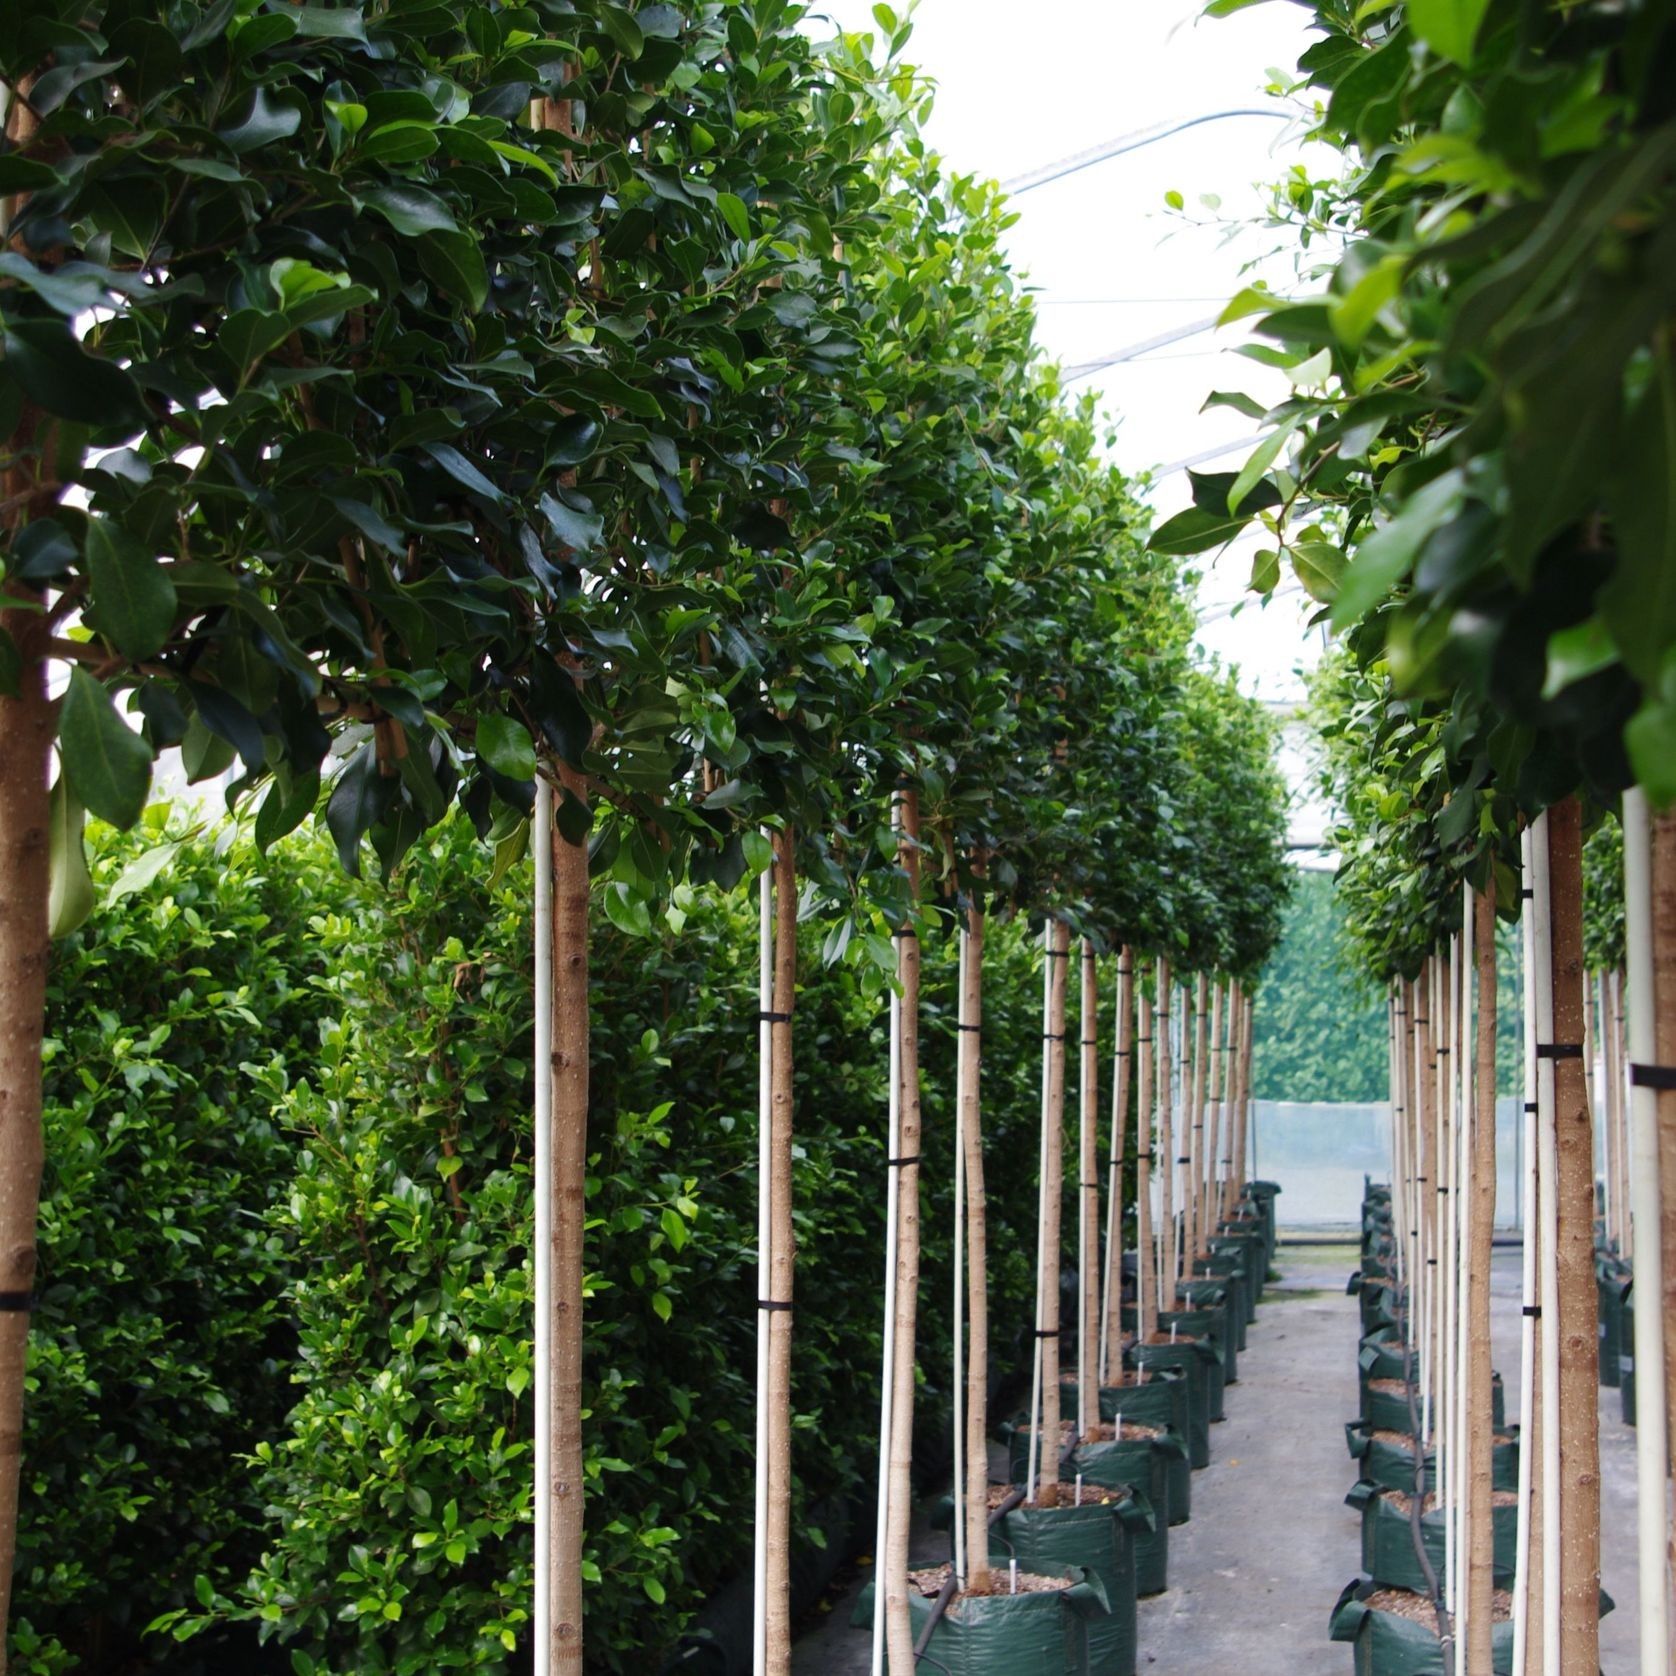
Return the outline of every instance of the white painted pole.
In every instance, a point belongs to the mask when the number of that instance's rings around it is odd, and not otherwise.
[[[1471,1535],[1471,1492],[1468,1435],[1469,1308],[1467,1286],[1470,1225],[1467,1211],[1471,1202],[1470,1177],[1473,1126],[1483,1118],[1473,1099],[1474,936],[1474,894],[1470,885],[1463,885],[1463,927],[1459,942],[1459,1003],[1452,1064],[1456,1094],[1456,1160],[1451,1205],[1454,1220],[1456,1260],[1451,1274],[1455,1298],[1455,1457],[1457,1465],[1457,1492],[1454,1517],[1455,1627],[1458,1670],[1462,1665],[1467,1639],[1470,1592],[1467,1585]]]
[[[1043,1444],[1041,1433],[1043,1394],[1043,1342],[1041,1337],[1047,1313],[1048,1255],[1046,1240],[1047,1175],[1050,1086],[1050,1045],[1046,1039],[1051,1019],[1053,972],[1053,933],[1051,920],[1043,930],[1043,1044],[1041,1109],[1042,1115],[1038,1160],[1038,1194],[1037,1289],[1031,1396],[1032,1400],[1026,1483],[1026,1501],[1034,1497]],[[1057,1261],[1050,1283],[1058,1285]],[[1059,1439],[1054,1439],[1051,1446],[1058,1448]]]
[[[966,1167],[965,1162],[965,1113],[967,1093],[966,1054],[957,1038],[954,1155],[953,1367],[954,1407],[953,1432],[953,1478],[955,1494],[954,1542],[954,1566],[958,1584],[964,1588],[967,1574],[965,1516],[966,1501],[965,1362]],[[969,935],[963,914],[958,940],[957,1016],[963,1017],[969,958]]]
[[[534,1623],[533,1676],[547,1676],[551,1668],[551,1594],[553,1505],[551,1459],[554,1399],[552,1373],[552,1203],[553,1199],[552,1088],[553,921],[552,906],[552,788],[544,777],[537,775],[532,835],[534,886],[533,952],[534,958],[534,1108],[533,1119],[534,1265]]]
[[[1112,1348],[1110,1330],[1113,1298],[1121,1299],[1122,1269],[1122,1166],[1120,1139],[1126,1125],[1126,1112],[1120,1109],[1120,1096],[1135,1079],[1130,978],[1132,957],[1127,945],[1119,950],[1116,986],[1116,1014],[1104,1280],[1100,1311],[1100,1351],[1099,1374],[1101,1385],[1108,1383]],[[1137,1100],[1138,1113],[1144,1105],[1144,1093]],[[1129,1060],[1126,1078],[1123,1062]]]
[[[1637,1402],[1638,1565],[1639,1569],[1639,1670],[1642,1676],[1668,1676],[1669,1588],[1666,1536],[1666,1484],[1669,1444],[1663,1382],[1665,1361],[1657,1093],[1651,1087],[1632,1086],[1629,1093],[1630,1208],[1635,1254],[1634,1283],[1638,1304],[1634,1315],[1633,1366],[1647,1397]],[[1633,1064],[1654,1064],[1657,1054],[1651,926],[1652,902],[1649,816],[1644,794],[1638,788],[1625,793],[1623,804],[1629,1061]]]
[[[877,1519],[874,1558],[874,1601],[871,1676],[883,1676],[885,1641],[885,1581],[883,1574],[889,1511],[890,1448],[893,1420],[893,1407],[899,1169],[887,1167],[884,1314]],[[901,997],[893,980],[889,992],[888,1028],[889,1032],[888,1146],[887,1160],[900,1156],[901,1094]],[[899,813],[893,799],[892,830],[899,828]]]
[[[1516,1526],[1512,1670],[1515,1676],[1526,1676],[1527,1658],[1533,1457],[1531,1420],[1536,1390],[1534,1309],[1538,1306],[1537,1249],[1539,1242],[1536,1165],[1537,1149],[1535,966],[1535,929],[1532,836],[1528,828],[1522,835],[1522,876],[1529,891],[1520,920],[1524,979],[1522,987],[1522,1067],[1523,1111],[1521,1129],[1524,1139],[1521,1174],[1522,1210],[1522,1305],[1519,1409],[1521,1429]]]
[[[1543,1421],[1543,1621],[1541,1626],[1544,1676],[1559,1676],[1561,1516],[1557,1238],[1557,1146],[1553,1060],[1537,1056],[1539,1211],[1542,1238],[1539,1253],[1540,1306],[1544,1325],[1540,1371]],[[1539,1045],[1553,1040],[1551,889],[1547,814],[1542,814],[1533,825],[1533,878],[1536,943],[1536,1019]]]
[[[769,865],[759,877],[759,1044],[757,1299],[769,1299],[772,1289],[773,1230],[771,1185],[773,1173],[772,1146],[773,1041],[770,1014],[773,1010],[774,946],[773,866]],[[757,1388],[755,1445],[756,1468],[754,1549],[753,1668],[756,1676],[766,1676],[767,1656],[770,1389],[770,1313],[757,1309]],[[876,1590],[875,1625],[883,1624],[882,1590]],[[887,1304],[886,1357],[891,1354]],[[888,1400],[888,1372],[885,1385]]]

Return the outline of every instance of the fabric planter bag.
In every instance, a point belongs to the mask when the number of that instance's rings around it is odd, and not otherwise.
[[[1161,1592],[1168,1587],[1168,1532],[1171,1525],[1185,1522],[1186,1514],[1177,1512],[1170,1499],[1168,1466],[1172,1455],[1180,1455],[1181,1441],[1172,1433],[1160,1438],[1080,1446],[1066,1472],[1083,1476],[1085,1484],[1109,1487],[1129,1487],[1147,1498],[1155,1518],[1152,1530],[1133,1530],[1137,1593],[1144,1597]]]
[[[957,1600],[938,1618],[924,1655],[930,1669],[961,1676],[1100,1676],[1089,1655],[1089,1629],[1110,1614],[1103,1584],[1084,1567],[1043,1567],[1037,1573],[1064,1578],[1067,1587],[1053,1592],[1008,1595],[1004,1579],[998,1579],[1003,1592]],[[934,1598],[911,1593],[909,1603],[916,1641],[932,1618]],[[873,1619],[874,1584],[870,1581],[863,1589],[851,1621],[857,1627],[870,1627]]]
[[[1381,1593],[1374,1583],[1357,1579],[1341,1593],[1330,1622],[1330,1639],[1353,1645],[1355,1676],[1445,1676],[1443,1651],[1434,1624],[1414,1620],[1368,1603]],[[1496,1623],[1492,1629],[1492,1668],[1496,1676],[1512,1676],[1512,1623]]]
[[[1136,1538],[1151,1533],[1157,1520],[1144,1494],[1130,1487],[1122,1503],[1104,1506],[1062,1507],[1058,1509],[1015,1508],[989,1527],[990,1557],[998,1569],[997,1580],[1006,1575],[1008,1561],[1016,1559],[1021,1571],[1055,1575],[1083,1565],[1104,1586],[1109,1608],[1106,1617],[1087,1621],[1088,1670],[1099,1676],[1134,1676],[1136,1668]]]
[[[1236,1349],[1245,1350],[1247,1343],[1247,1328],[1256,1316],[1251,1304],[1243,1251],[1218,1252],[1213,1249],[1210,1255],[1195,1263],[1195,1273],[1199,1278],[1215,1282],[1227,1290],[1231,1322],[1235,1325]]]
[[[1379,1585],[1424,1593],[1428,1585],[1415,1552],[1406,1491],[1395,1491],[1362,1479],[1344,1499],[1362,1514],[1362,1570]],[[1517,1502],[1509,1501],[1492,1509],[1494,1578],[1496,1587],[1510,1587],[1515,1565]],[[1421,1515],[1422,1540],[1436,1576],[1442,1577],[1445,1565],[1445,1514],[1438,1508]],[[1515,1492],[1496,1492],[1504,1497]]]
[[[1088,1482],[1129,1485],[1142,1491],[1162,1520],[1169,1524],[1186,1523],[1191,1511],[1191,1466],[1188,1449],[1181,1431],[1166,1419],[1139,1420],[1133,1415],[1125,1416],[1122,1440],[1108,1440],[1093,1444],[1081,1444],[1060,1470],[1060,1481],[1069,1495],[1076,1473],[1085,1469],[1076,1463],[1085,1450],[1113,1447],[1133,1452],[1134,1459],[1143,1459],[1147,1448],[1156,1445],[1161,1457],[1160,1478],[1125,1477],[1117,1480],[1088,1478]],[[1030,1455],[1029,1416],[1023,1416],[999,1429],[1007,1441],[1009,1482],[1019,1486],[1028,1482]],[[1062,1434],[1067,1445],[1075,1434],[1068,1424]]]
[[[1627,1268],[1614,1257],[1597,1256],[1596,1269],[1599,1312],[1599,1367],[1601,1385],[1617,1389],[1621,1384],[1621,1358],[1624,1346],[1624,1290],[1629,1278]]]
[[[1248,1286],[1253,1307],[1261,1301],[1265,1291],[1268,1265],[1266,1243],[1260,1229],[1248,1224],[1225,1222],[1220,1227],[1212,1250],[1238,1249],[1245,1254]]]
[[[1210,1417],[1209,1390],[1212,1367],[1219,1367],[1220,1358],[1214,1346],[1204,1341],[1191,1340],[1170,1344],[1132,1345],[1126,1355],[1131,1365],[1147,1369],[1150,1376],[1155,1370],[1180,1369],[1186,1374],[1188,1387],[1189,1423],[1186,1436],[1192,1465],[1196,1470],[1208,1466],[1211,1457],[1209,1431]]]
[[[1620,1356],[1619,1360],[1621,1417],[1624,1423],[1632,1427],[1636,1425],[1636,1399],[1634,1349],[1634,1306],[1632,1282],[1627,1282],[1624,1289],[1623,1301]]]
[[[1100,1388],[1100,1418],[1111,1422],[1121,1414],[1127,1422],[1170,1428],[1179,1438],[1186,1439],[1190,1428],[1188,1380],[1185,1370],[1170,1368],[1149,1371],[1146,1383]],[[1171,1452],[1168,1468],[1170,1511],[1176,1523],[1184,1522],[1190,1512],[1192,1463],[1186,1452]]]
[[[1377,1431],[1359,1420],[1346,1423],[1346,1440],[1350,1455],[1359,1463],[1360,1475],[1381,1487],[1409,1492],[1415,1488],[1415,1466],[1412,1442],[1407,1436]],[[1492,1488],[1496,1490],[1518,1490],[1519,1433],[1516,1426],[1498,1435],[1492,1449]],[[1434,1451],[1426,1450],[1424,1490],[1429,1493],[1436,1488]]]
[[[1398,1303],[1397,1290],[1394,1283],[1379,1277],[1362,1276],[1357,1286],[1363,1336],[1372,1333],[1382,1326],[1395,1326],[1398,1320],[1397,1311]]]
[[[1406,1433],[1415,1423],[1410,1412],[1410,1387],[1404,1379],[1381,1378],[1365,1380],[1362,1387],[1362,1418],[1371,1430]]]
[[[1196,1289],[1205,1283],[1191,1282],[1178,1287],[1179,1308],[1159,1313],[1157,1328],[1166,1332],[1173,1323],[1181,1332],[1201,1336],[1208,1335],[1221,1352],[1225,1385],[1237,1382],[1238,1333],[1234,1325],[1226,1288],[1214,1285],[1208,1289],[1208,1294],[1196,1294]]]

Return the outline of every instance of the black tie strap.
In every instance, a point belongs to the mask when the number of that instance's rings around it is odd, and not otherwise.
[[[1536,1319],[1540,1318],[1542,1313],[1541,1305],[1527,1305],[1522,1307],[1521,1313],[1525,1317]]]
[[[770,1312],[780,1312],[791,1313],[794,1305],[789,1301],[769,1300],[759,1299],[757,1305],[759,1311]]]
[[[1582,1043],[1555,1043],[1537,1043],[1536,1052],[1538,1059],[1562,1060],[1582,1059],[1584,1055],[1584,1048]]]
[[[977,1034],[981,1033],[981,1026],[962,1023],[957,1023],[954,1028],[960,1032]]]
[[[1042,1039],[1049,1042],[1064,1042],[1067,1038],[1067,1034],[1063,1032],[1057,1033],[1043,1032]]]
[[[1676,1067],[1632,1062],[1630,1066],[1630,1085],[1665,1092],[1676,1092]]]
[[[889,1167],[896,1168],[903,1168],[918,1165],[921,1161],[921,1155],[914,1155],[904,1157],[892,1158],[887,1161]]]
[[[1061,1335],[1059,1329],[1048,1330],[1044,1329],[1035,1329],[1034,1336],[1038,1339],[1058,1339]]]
[[[38,1306],[38,1295],[32,1291],[0,1291],[0,1313],[33,1313]]]
[[[765,1022],[771,1024],[791,1024],[793,1015],[789,1012],[759,1011],[757,1015],[759,1022]]]
[[[1535,1101],[1525,1101],[1523,1109],[1528,1114],[1536,1114],[1539,1110],[1539,1102]]]

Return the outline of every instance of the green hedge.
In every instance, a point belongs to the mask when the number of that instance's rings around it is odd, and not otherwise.
[[[526,868],[496,882],[467,832],[415,850],[393,889],[338,879],[308,844],[284,845],[260,865],[242,836],[186,846],[163,875],[61,956],[61,976],[100,938],[120,935],[152,976],[120,986],[107,1005],[112,1036],[134,1032],[123,989],[157,1021],[153,991],[177,980],[187,958],[151,928],[188,877],[222,896],[198,921],[214,951],[268,962],[246,996],[215,1009],[211,1022],[242,1034],[215,1099],[150,1081],[145,1130],[175,1133],[209,1179],[174,1167],[149,1184],[148,1226],[180,1222],[195,1205],[239,1236],[186,1249],[199,1266],[205,1387],[242,1381],[219,1438],[192,1444],[193,1468],[138,1431],[125,1466],[96,1462],[91,1489],[62,1495],[67,1439],[30,1418],[31,1531],[57,1509],[51,1544],[61,1579],[50,1599],[33,1573],[19,1583],[22,1615],[70,1640],[91,1610],[137,1624],[186,1606],[148,1645],[160,1662],[170,1639],[252,1620],[284,1643],[280,1667],[358,1676],[387,1671],[516,1669],[530,1595],[530,1015]],[[657,939],[632,939],[600,921],[596,930],[587,1384],[590,1669],[645,1668],[710,1591],[749,1562],[753,1407],[756,1071],[754,904],[701,893]],[[821,926],[808,927],[798,1019],[796,1449],[800,1510],[831,1491],[866,1491],[874,1466],[882,1259],[886,1055],[883,996],[852,967],[820,967]],[[1029,1312],[1037,1121],[1039,956],[1017,927],[995,927],[989,939],[985,1091],[992,1193],[992,1314],[1009,1329]],[[921,1420],[930,1435],[949,1414],[953,943],[927,939],[925,1085],[926,1176]],[[138,1297],[179,1259],[168,1239],[143,1236],[77,1187],[88,1264],[123,1250]],[[169,1486],[215,1520],[159,1558],[166,1526],[138,1496]],[[161,1295],[150,1311],[130,1301],[125,1330],[140,1344],[168,1341],[191,1311]],[[221,1173],[231,1112],[263,1137],[234,1176]],[[131,1515],[83,1531],[74,1513],[84,1493],[101,1502],[129,1494]],[[282,897],[285,942],[230,912]],[[88,1123],[104,1128],[116,1107],[106,1065],[88,1094]],[[84,1341],[107,1310],[91,1285],[77,1303]],[[55,1181],[48,1230],[67,1214]],[[34,1668],[74,1668],[50,1652]]]

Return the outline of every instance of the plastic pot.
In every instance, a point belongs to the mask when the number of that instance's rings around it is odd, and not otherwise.
[[[1189,1408],[1187,1438],[1192,1466],[1197,1469],[1208,1466],[1211,1457],[1209,1431],[1211,1417],[1210,1384],[1213,1370],[1219,1370],[1220,1358],[1215,1346],[1204,1340],[1182,1340],[1175,1344],[1131,1345],[1126,1355],[1130,1365],[1151,1371],[1173,1368],[1182,1370],[1187,1376]]]
[[[1142,1491],[1129,1488],[1123,1503],[1107,1506],[1066,1506],[1054,1509],[1018,1507],[989,1526],[991,1561],[999,1567],[997,1581],[1006,1574],[1008,1560],[1016,1559],[1021,1570],[1043,1574],[1060,1573],[1082,1565],[1103,1584],[1110,1610],[1104,1618],[1087,1621],[1088,1669],[1102,1676],[1134,1676],[1136,1661],[1137,1538],[1152,1534],[1156,1524],[1155,1512]]]
[[[1368,1480],[1360,1480],[1345,1497],[1347,1504],[1362,1514],[1362,1569],[1367,1576],[1380,1585],[1426,1592],[1428,1586],[1414,1547],[1410,1513],[1393,1499],[1408,1493],[1391,1490]],[[1515,1566],[1517,1506],[1512,1504],[1492,1508],[1494,1577],[1497,1588],[1510,1586]],[[1435,1509],[1421,1515],[1422,1540],[1435,1575],[1441,1578],[1445,1565],[1445,1515],[1442,1509]]]
[[[1067,1588],[1049,1593],[1009,1595],[1001,1581],[1002,1593],[958,1599],[937,1620],[925,1652],[928,1667],[958,1676],[1100,1676],[1089,1654],[1089,1630],[1109,1617],[1110,1607],[1103,1584],[1085,1566],[1043,1566],[1037,1572],[1066,1579]],[[934,1600],[911,1594],[909,1603],[916,1641],[934,1612]],[[875,1585],[870,1582],[862,1591],[851,1622],[859,1628],[872,1626]]]
[[[1330,1620],[1330,1638],[1354,1646],[1354,1676],[1445,1676],[1445,1663],[1441,1645],[1434,1626],[1367,1606],[1368,1598],[1378,1593],[1378,1585],[1358,1578],[1341,1593]],[[1492,1668],[1496,1676],[1512,1676],[1512,1623],[1496,1623],[1492,1629]]]

